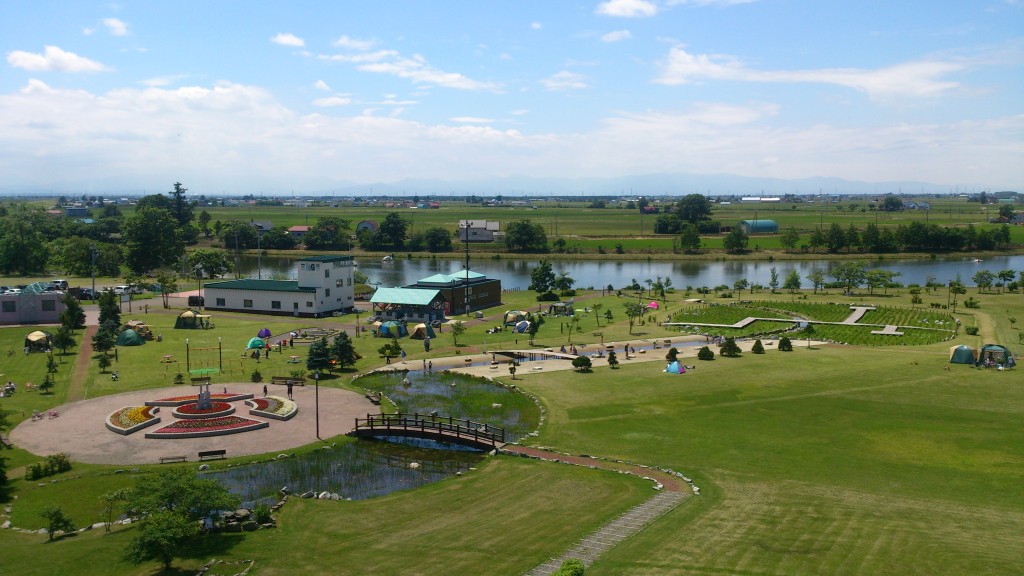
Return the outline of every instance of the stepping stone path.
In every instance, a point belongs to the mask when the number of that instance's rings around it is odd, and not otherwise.
[[[559,557],[550,559],[528,572],[525,576],[548,576],[556,572],[565,560],[572,558],[578,558],[588,567],[600,556],[627,538],[635,534],[661,516],[677,506],[688,495],[682,492],[663,491],[641,504],[636,506],[586,537]]]

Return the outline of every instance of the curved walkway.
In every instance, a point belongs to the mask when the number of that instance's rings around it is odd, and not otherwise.
[[[57,407],[60,417],[35,421],[26,420],[12,430],[9,436],[16,445],[38,455],[68,453],[74,461],[102,464],[122,465],[159,463],[159,457],[184,455],[194,460],[198,451],[225,449],[229,457],[288,450],[317,441],[316,432],[315,389],[311,386],[294,388],[293,397],[300,411],[289,421],[272,421],[269,427],[249,432],[203,438],[161,439],[146,439],[144,430],[124,437],[105,428],[105,419],[111,412],[125,406],[142,406],[146,400],[197,393],[196,387],[176,386],[113,395],[74,402]],[[321,386],[319,393],[320,437],[325,439],[346,433],[353,428],[355,418],[377,410],[366,398],[355,392]],[[263,384],[245,383],[231,383],[223,386],[230,391],[262,396]],[[251,419],[265,420],[248,414],[248,410],[242,402],[236,402],[237,414]],[[280,386],[268,386],[270,394],[283,395],[286,389]],[[219,392],[223,385],[218,384],[212,391]]]

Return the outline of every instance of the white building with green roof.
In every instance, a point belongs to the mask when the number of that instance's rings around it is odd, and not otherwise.
[[[298,280],[259,280],[250,278],[210,282],[202,286],[206,310],[214,310],[303,317],[320,317],[332,315],[336,312],[350,312],[354,307],[353,260],[351,256],[307,256],[298,260]]]

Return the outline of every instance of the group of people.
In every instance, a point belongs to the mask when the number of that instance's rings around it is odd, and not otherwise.
[[[8,381],[8,383],[4,385],[2,389],[0,389],[0,398],[4,397],[8,397],[12,395],[16,392],[16,386],[13,381]]]

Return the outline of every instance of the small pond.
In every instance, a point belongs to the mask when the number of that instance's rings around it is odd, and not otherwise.
[[[397,405],[403,413],[429,414],[436,411],[440,415],[466,419],[505,429],[506,442],[516,442],[538,427],[540,414],[539,409],[531,398],[480,378],[442,372],[426,372],[417,370],[405,372],[377,372],[360,378],[355,382],[360,386],[375,391],[381,391]]]
[[[455,448],[442,450],[404,443],[395,443],[371,440],[360,440],[271,462],[241,466],[207,474],[206,478],[217,480],[242,499],[244,507],[250,507],[258,502],[275,503],[279,498],[278,491],[285,486],[290,492],[301,493],[306,491],[338,493],[342,498],[357,500],[373,498],[439,481],[478,464],[484,458],[481,452]]]

